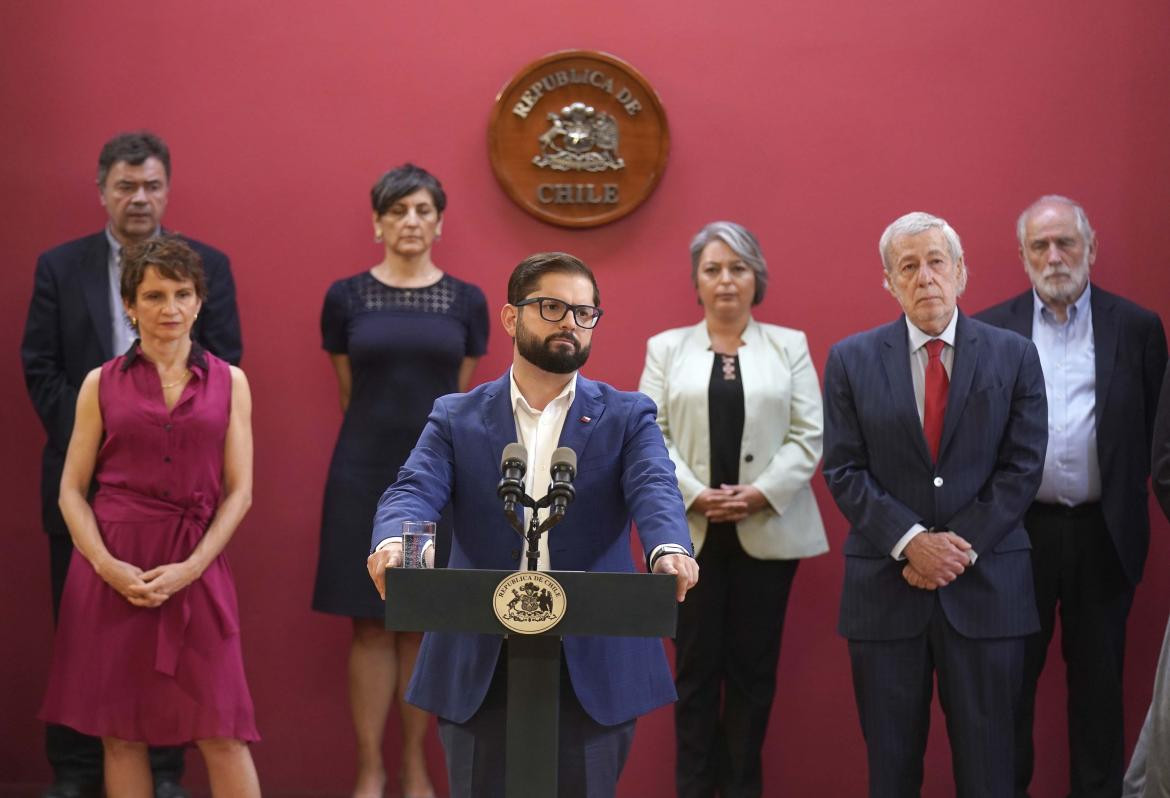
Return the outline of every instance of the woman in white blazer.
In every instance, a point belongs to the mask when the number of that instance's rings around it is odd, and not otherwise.
[[[680,608],[676,650],[678,700],[675,710],[678,796],[760,796],[762,791],[760,754],[773,699],[784,615],[798,560],[828,551],[823,523],[809,483],[822,454],[822,405],[818,380],[803,332],[754,321],[750,310],[763,299],[769,275],[755,235],[738,223],[714,222],[701,229],[691,243],[692,278],[705,315],[701,323],[660,333],[650,339],[639,388],[658,403],[658,420],[674,463],[702,576]]]

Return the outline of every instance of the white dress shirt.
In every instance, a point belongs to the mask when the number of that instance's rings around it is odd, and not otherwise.
[[[514,371],[510,371],[510,393],[518,443],[524,445],[528,454],[527,470],[525,477],[525,492],[537,502],[546,495],[550,482],[551,455],[558,446],[568,411],[574,399],[577,377],[576,371],[562,391],[541,410],[533,409],[520,392],[515,380]],[[556,532],[555,527],[540,536],[538,570],[544,571],[551,570],[548,542],[548,536]],[[525,529],[530,522],[533,510],[525,507],[524,516]],[[548,516],[548,507],[538,511],[538,519],[541,524]],[[528,558],[522,553],[521,559],[523,570],[528,570]],[[527,552],[527,541],[525,541],[521,552]]]
[[[912,324],[908,318],[906,320],[909,333],[909,349],[912,380],[920,423],[924,424],[925,382],[926,369],[929,361],[929,354],[925,345],[936,338],[943,341],[945,345],[940,353],[940,359],[949,379],[952,372],[954,357],[954,342],[957,323],[958,312],[956,311],[945,329],[936,337],[930,336]]]

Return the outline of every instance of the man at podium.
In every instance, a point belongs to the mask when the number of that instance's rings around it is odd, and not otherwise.
[[[602,314],[596,281],[584,262],[566,253],[539,253],[523,260],[511,274],[500,321],[514,344],[512,367],[503,376],[468,393],[440,397],[396,482],[383,494],[375,517],[368,571],[384,598],[384,569],[402,564],[401,522],[435,519],[449,502],[455,514],[449,568],[525,569],[524,543],[506,520],[497,491],[500,453],[517,441],[526,448],[525,493],[538,501],[548,488],[551,454],[558,446],[571,448],[579,458],[574,486],[581,505],[540,540],[538,570],[631,572],[630,521],[636,522],[651,571],[676,575],[679,602],[698,579],[684,508],[651,399],[582,377],[577,371],[588,359],[593,331]],[[635,718],[677,698],[661,642],[647,637],[566,637],[563,641],[559,745],[558,796],[612,797],[633,738]],[[436,715],[446,755],[452,798],[504,795],[506,658],[499,635],[426,633],[406,700]]]

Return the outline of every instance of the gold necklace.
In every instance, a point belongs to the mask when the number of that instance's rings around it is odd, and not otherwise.
[[[163,384],[161,386],[164,390],[173,388],[183,383],[190,377],[191,373],[190,369],[185,369],[183,376],[176,381],[169,384]]]

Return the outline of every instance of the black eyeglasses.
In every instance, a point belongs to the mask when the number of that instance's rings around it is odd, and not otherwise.
[[[603,312],[600,308],[590,305],[573,305],[557,299],[546,297],[532,297],[512,304],[517,307],[533,304],[538,304],[541,317],[546,321],[554,323],[559,322],[571,311],[576,325],[582,328],[590,329],[595,327]]]

